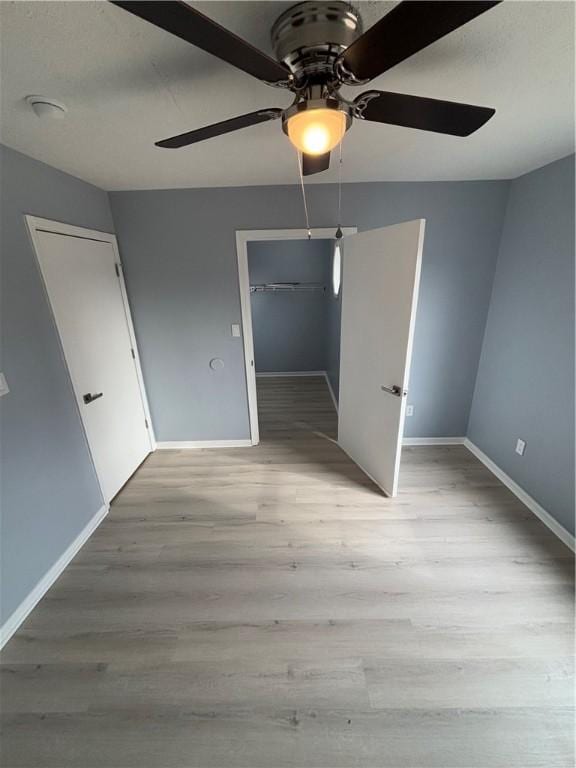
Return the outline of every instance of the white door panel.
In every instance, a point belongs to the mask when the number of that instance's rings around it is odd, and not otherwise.
[[[138,378],[119,280],[116,270],[116,257],[112,243],[36,230],[34,237],[40,264],[96,470],[107,502],[114,496],[151,450],[151,442],[146,423],[146,415]],[[89,403],[84,402],[84,394],[103,395]]]
[[[368,231],[345,238],[344,249],[338,442],[357,464],[390,496],[396,495],[397,491],[405,408],[405,392],[408,383],[424,233],[424,219]],[[398,387],[400,396],[387,391]]]

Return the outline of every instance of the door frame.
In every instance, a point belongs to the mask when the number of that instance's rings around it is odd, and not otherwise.
[[[111,244],[113,250],[118,277],[123,308],[131,346],[134,352],[134,364],[143,408],[148,427],[148,434],[151,452],[156,450],[156,440],[141,365],[139,351],[134,329],[117,240],[114,234],[76,226],[32,215],[25,214],[24,219],[51,316],[57,335],[61,353],[66,369],[74,398],[76,408],[89,450],[96,476],[98,480],[103,498],[105,498],[102,482],[97,472],[92,450],[78,403],[67,359],[52,305],[50,294],[44,276],[39,256],[39,241],[37,235],[40,231],[81,239],[90,240]]]
[[[334,239],[335,233],[335,228],[314,228],[310,230],[301,228],[293,229],[236,230],[236,245],[238,269],[238,280],[240,299],[246,387],[250,426],[251,444],[256,446],[259,442],[259,429],[257,403],[256,374],[254,363],[254,351],[250,296],[250,287],[248,263],[248,243],[257,241],[278,240],[302,240],[311,239]],[[355,226],[341,227],[344,237],[355,234],[359,229]]]

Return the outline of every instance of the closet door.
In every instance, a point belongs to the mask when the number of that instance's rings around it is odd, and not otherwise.
[[[424,220],[417,220],[393,226],[364,232],[344,238],[338,440],[342,448],[388,496],[397,495],[401,449],[416,310],[424,232]]]
[[[153,448],[137,363],[135,346],[130,333],[128,307],[122,292],[120,269],[111,235],[99,241],[95,232],[92,237],[71,236],[37,227],[31,230],[38,258],[81,417],[105,501],[110,501]]]

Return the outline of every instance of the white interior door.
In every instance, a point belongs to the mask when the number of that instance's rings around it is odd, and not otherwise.
[[[405,409],[405,397],[409,374],[419,281],[425,220],[416,220],[393,226],[363,232],[344,239],[338,441],[347,454],[368,474],[387,495],[394,496],[397,492]]]
[[[94,463],[106,503],[114,496],[152,449],[144,403],[136,366],[135,355],[129,331],[127,315],[116,266],[117,260],[113,244],[109,242],[36,230],[33,234],[35,246]]]

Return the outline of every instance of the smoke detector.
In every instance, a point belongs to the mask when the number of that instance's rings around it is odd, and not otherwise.
[[[67,110],[64,104],[53,99],[38,95],[30,95],[26,97],[26,101],[30,106],[36,115],[38,117],[44,119],[62,119],[65,117]]]

